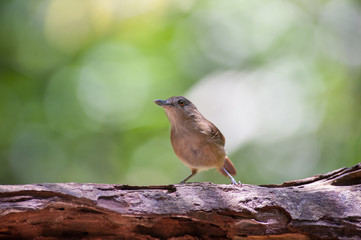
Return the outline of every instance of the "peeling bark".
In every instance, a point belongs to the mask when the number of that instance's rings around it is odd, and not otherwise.
[[[177,185],[155,186],[138,186],[70,183],[54,183],[22,185],[0,185],[0,239],[67,239],[71,238],[90,239],[223,239],[231,238],[246,239],[361,239],[361,163],[350,168],[344,168],[328,173],[304,179],[287,182],[280,185],[268,185],[258,186],[243,184],[242,186],[220,185],[209,183],[193,183]]]

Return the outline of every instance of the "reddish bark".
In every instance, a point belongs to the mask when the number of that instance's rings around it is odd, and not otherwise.
[[[317,238],[332,239],[360,239],[361,232],[361,163],[350,168],[344,168],[325,174],[275,185],[256,186],[245,184],[241,187],[228,185],[218,185],[210,183],[193,183],[178,185],[156,186],[143,186],[66,183],[19,185],[0,185],[0,239],[65,239],[74,238],[95,239],[218,239],[234,238],[243,239],[313,239]]]

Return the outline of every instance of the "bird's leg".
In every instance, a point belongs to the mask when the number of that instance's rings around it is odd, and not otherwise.
[[[233,178],[231,174],[229,174],[227,170],[223,167],[224,172],[228,175],[231,180],[231,184],[234,185],[242,185],[242,183],[240,181],[238,182]]]
[[[180,182],[182,185],[184,183],[197,173],[198,170],[196,169],[192,169],[192,173],[190,175]]]

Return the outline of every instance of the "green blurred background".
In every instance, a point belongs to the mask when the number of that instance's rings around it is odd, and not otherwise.
[[[177,183],[191,172],[174,155],[169,139],[169,124],[163,110],[153,103],[154,99],[180,95],[188,96],[208,119],[217,125],[226,137],[227,152],[238,170],[237,179],[249,184],[268,184],[301,178],[361,162],[361,1],[335,0],[331,1],[233,0],[226,1],[166,0],[45,0],[1,0],[0,8],[0,184],[17,184],[47,182],[90,182],[146,185]],[[214,170],[198,173],[193,181],[231,182]]]

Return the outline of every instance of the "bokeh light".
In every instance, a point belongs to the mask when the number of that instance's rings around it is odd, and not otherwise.
[[[4,0],[0,5],[0,184],[13,184],[48,182],[94,182],[144,185],[177,183],[191,172],[175,157],[169,139],[169,124],[163,109],[153,103],[154,99],[163,99],[182,94],[194,102],[203,115],[218,126],[225,136],[227,152],[238,170],[237,178],[245,183],[258,184],[277,183],[321,173],[360,162],[361,156],[361,6],[357,0],[332,0],[311,2],[278,0],[263,1],[165,0],[138,1],[122,0],[56,0],[38,1]],[[213,170],[194,176],[194,181],[211,181],[217,183],[229,183],[228,179]]]

